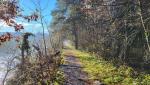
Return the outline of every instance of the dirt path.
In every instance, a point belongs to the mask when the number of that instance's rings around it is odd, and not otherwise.
[[[87,73],[82,70],[83,67],[81,62],[80,62],[78,58],[72,55],[64,55],[67,57],[64,57],[65,64],[63,66],[62,64],[62,69],[65,75],[65,84],[63,85],[104,85],[102,84],[98,81],[90,80]]]
[[[62,70],[63,70],[65,74],[65,78],[66,80],[64,85],[91,85],[93,84],[89,84],[86,80],[88,79],[88,75],[84,72],[83,73],[81,64],[77,58],[73,56],[68,56],[64,58],[66,59],[65,60],[66,64],[62,66]]]

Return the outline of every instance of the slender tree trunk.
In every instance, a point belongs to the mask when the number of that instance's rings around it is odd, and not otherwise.
[[[43,19],[41,11],[43,10],[40,10],[40,19],[42,27],[43,31],[42,29],[43,32],[42,33],[44,45],[44,51],[46,56],[47,54],[47,47],[45,37],[45,28],[43,22],[43,21],[42,17]]]
[[[147,33],[146,27],[144,23],[142,12],[142,7],[140,6],[142,6],[141,2],[143,1],[139,0],[140,11],[139,15],[140,13],[140,17],[141,25],[142,25],[145,37],[146,43],[148,50],[149,54],[150,52],[150,48],[149,41]]]
[[[78,29],[76,27],[75,22],[73,22],[73,33],[75,38],[74,43],[75,41],[75,48],[78,49]]]
[[[21,62],[21,70],[23,70],[25,61],[25,57],[24,50],[22,47],[21,52],[22,57]]]

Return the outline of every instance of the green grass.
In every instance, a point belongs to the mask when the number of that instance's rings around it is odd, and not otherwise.
[[[125,65],[121,65],[120,67],[115,67],[114,64],[107,61],[106,61],[102,58],[97,59],[94,55],[92,55],[89,53],[79,51],[75,50],[70,50],[72,51],[68,51],[71,55],[74,55],[79,58],[79,59],[82,63],[83,67],[84,66],[83,70],[89,74],[90,78],[90,79],[97,80],[98,80],[104,83],[104,84],[111,85],[150,85],[150,74],[140,74],[133,70],[132,68]],[[66,52],[67,54],[67,50]]]

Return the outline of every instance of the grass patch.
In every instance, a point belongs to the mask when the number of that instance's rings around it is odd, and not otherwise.
[[[122,66],[117,67],[112,63],[108,61],[107,61],[102,58],[97,59],[96,56],[92,55],[89,53],[79,51],[75,50],[65,50],[64,56],[66,54],[70,54],[75,56],[79,58],[82,63],[83,67],[84,66],[83,70],[88,73],[91,79],[98,80],[104,83],[104,84],[111,85],[150,85],[150,74],[146,74],[138,73],[132,68],[125,65],[120,65]]]

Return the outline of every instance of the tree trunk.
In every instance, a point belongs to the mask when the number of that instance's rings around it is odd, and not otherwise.
[[[76,27],[75,22],[73,22],[73,32],[75,40],[74,39],[75,47],[77,50],[78,48],[78,29]]]

